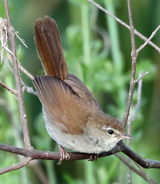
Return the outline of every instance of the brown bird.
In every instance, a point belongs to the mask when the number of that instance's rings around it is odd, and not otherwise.
[[[39,98],[42,104],[42,106],[46,128],[50,136],[58,143],[61,155],[60,164],[65,159],[70,159],[69,154],[62,148],[64,147],[78,152],[94,154],[98,154],[105,151],[108,151],[115,147],[118,142],[123,139],[133,139],[129,135],[125,135],[123,125],[116,119],[105,114],[102,109],[89,90],[75,75],[68,73],[67,65],[64,56],[59,33],[55,20],[47,16],[42,19],[37,19],[35,26],[35,41],[39,55],[41,59],[46,75],[35,77],[33,83],[36,89]]]

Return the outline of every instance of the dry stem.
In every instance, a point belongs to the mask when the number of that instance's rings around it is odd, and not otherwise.
[[[31,148],[31,146],[29,134],[27,122],[27,116],[25,110],[23,98],[23,92],[21,87],[20,76],[19,72],[18,63],[16,57],[17,59],[16,49],[14,33],[12,30],[11,22],[10,17],[9,9],[8,5],[8,1],[6,0],[4,0],[5,12],[6,13],[7,21],[8,33],[11,46],[11,50],[14,55],[14,57],[12,54],[12,60],[14,68],[14,73],[16,86],[16,90],[19,107],[20,115],[21,122],[23,126],[24,142],[26,147]]]

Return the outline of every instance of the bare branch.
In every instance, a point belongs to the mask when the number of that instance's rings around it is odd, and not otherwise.
[[[156,34],[159,29],[160,29],[160,25],[154,30],[156,31],[153,31],[150,37],[146,40],[144,44],[143,44],[137,49],[137,53],[139,53],[149,42]]]
[[[131,77],[130,86],[128,99],[127,106],[124,116],[123,123],[124,127],[126,126],[128,118],[130,111],[131,104],[134,90],[135,85],[134,80],[135,82],[136,65],[137,54],[135,44],[134,28],[133,22],[132,13],[131,9],[130,0],[127,0],[128,8],[129,19],[130,25],[131,42],[132,48],[131,56],[132,58],[132,70]]]
[[[144,168],[160,168],[160,161],[152,160],[143,158],[128,147],[121,141],[116,145],[118,146],[115,147],[110,151],[99,154],[98,157],[99,158],[112,155],[119,152],[122,152],[130,158],[135,162]],[[29,157],[33,159],[37,159],[54,160],[59,160],[60,158],[60,153],[47,151],[41,151],[33,149],[23,148],[25,149],[15,147],[3,144],[0,143],[0,150],[6,151],[12,153],[25,156],[25,157]],[[77,160],[88,159],[90,158],[91,154],[87,154],[75,152],[70,152],[68,153],[70,157],[69,161]]]
[[[135,162],[137,163],[144,168],[154,168],[152,167],[156,168],[160,168],[159,166],[160,162],[160,161],[153,160],[147,159],[142,158],[141,156],[136,153],[128,147],[122,142],[120,142],[119,145],[122,146],[123,146],[122,151],[123,153],[129,157]]]
[[[128,165],[128,169],[129,168],[133,171],[138,175],[144,179],[144,180],[148,182],[152,182],[152,184],[156,184],[155,183],[153,180],[149,179],[145,173],[140,171],[137,169],[132,165],[128,162],[128,159],[124,159],[120,154],[116,154],[116,157],[120,159],[127,167]]]
[[[22,66],[21,65],[20,63],[18,66],[21,71],[25,74],[32,80],[34,80],[34,76],[30,73]]]
[[[91,0],[88,0],[89,2],[93,4],[98,8],[104,12],[108,15],[113,18],[119,23],[125,27],[129,30],[130,30],[130,26],[128,25],[124,22],[115,16],[113,15],[105,9],[98,4]],[[136,35],[140,38],[145,41],[147,41],[147,37],[144,36],[135,29],[134,30],[135,35]],[[160,53],[160,48],[152,42],[149,40],[148,44],[149,44],[154,48]]]
[[[9,38],[11,45],[11,50],[13,54],[12,56],[12,60],[14,68],[15,80],[17,93],[17,97],[19,106],[20,116],[21,122],[23,126],[24,139],[25,145],[27,148],[31,147],[30,139],[29,134],[27,122],[27,116],[25,110],[23,98],[23,92],[21,86],[20,80],[20,76],[18,67],[18,63],[16,59],[17,58],[16,53],[16,49],[14,33],[12,30],[11,22],[10,17],[9,9],[8,5],[8,1],[6,0],[4,0],[5,13],[6,13],[7,20],[8,32]]]
[[[128,124],[127,129],[127,134],[130,135],[131,135],[131,123],[132,123],[131,119],[131,115],[129,115],[128,120],[127,126]],[[131,168],[128,167],[127,180],[128,178],[128,184],[132,184],[132,173]],[[130,139],[127,139],[127,146],[130,147]],[[128,159],[128,164],[132,163],[131,162],[131,160],[129,157]]]
[[[26,157],[24,160],[19,163],[15,164],[12,165],[6,168],[0,170],[0,175],[11,171],[17,170],[23,167],[28,164],[31,160],[31,158]]]
[[[142,174],[143,176],[144,174],[144,178],[145,176],[147,180],[148,178],[148,183],[151,184],[158,184],[158,183],[153,181],[153,180],[149,178],[143,169],[144,168],[142,168],[137,164],[135,163],[139,170]]]
[[[27,92],[37,96],[37,92],[35,91],[34,91],[33,87],[31,87],[27,86],[22,80],[23,87],[24,85],[24,91],[26,89]]]
[[[134,121],[136,117],[140,107],[141,99],[142,85],[142,76],[140,72],[139,74],[139,78],[140,80],[138,82],[138,94],[136,107],[133,117],[132,116],[131,121]]]
[[[148,74],[150,73],[148,71],[143,74],[139,75],[139,78],[133,82],[135,83],[140,82],[138,81],[142,80],[142,78]]]
[[[18,63],[18,65],[21,71],[27,75],[32,81],[34,78],[27,70],[23,68],[17,58],[14,54],[8,47],[7,43],[8,39],[8,33],[7,24],[7,20],[5,19],[0,18],[0,31],[1,35],[0,39],[1,43],[1,62],[3,59],[3,52],[4,50],[16,59]],[[19,38],[17,39],[21,39],[20,40],[24,45],[25,46],[27,47],[23,40],[22,40],[14,30],[12,26],[11,30],[12,34],[17,35],[15,36]]]
[[[21,38],[20,37],[18,34],[18,32],[14,31],[14,32],[16,36],[25,47],[28,48],[28,47],[25,43],[25,41]]]
[[[15,95],[16,97],[17,95],[16,91],[10,88],[6,85],[0,81],[0,85],[4,87],[6,89],[11,93]]]

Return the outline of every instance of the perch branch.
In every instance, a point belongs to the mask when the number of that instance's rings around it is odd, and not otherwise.
[[[130,158],[135,162],[144,168],[160,168],[160,161],[153,160],[149,159],[145,159],[143,158],[128,147],[121,141],[120,141],[115,148],[114,148],[110,151],[99,154],[98,157],[99,158],[112,155],[119,152],[122,152]],[[37,159],[54,160],[59,160],[60,158],[60,156],[59,152],[41,151],[33,149],[23,148],[18,148],[13,146],[2,144],[0,142],[0,150],[1,150],[12,153],[25,156],[25,157],[29,157],[33,159]],[[70,152],[68,153],[70,156],[70,161],[86,159],[89,159],[91,155],[89,154],[80,153],[74,152]]]

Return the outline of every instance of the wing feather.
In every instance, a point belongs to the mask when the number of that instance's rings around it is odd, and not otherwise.
[[[35,78],[33,82],[33,83],[36,89],[38,96],[40,100],[43,105],[43,108],[48,117],[48,118],[52,123],[57,124],[57,126],[67,133],[74,134],[79,134],[83,132],[83,129],[86,124],[89,120],[91,114],[94,113],[93,110],[95,111],[98,110],[96,109],[101,110],[101,108],[98,103],[96,103],[92,95],[90,96],[91,93],[85,86],[86,90],[84,94],[83,95],[83,90],[80,90],[80,88],[76,89],[76,78],[72,76],[67,80],[72,80],[72,84],[68,85],[65,80],[65,82],[59,79],[55,78],[51,76],[40,76]],[[83,83],[82,83],[80,87],[84,88]],[[82,97],[87,96],[84,98]],[[92,98],[92,100],[89,99]],[[79,93],[76,92],[78,91]]]

